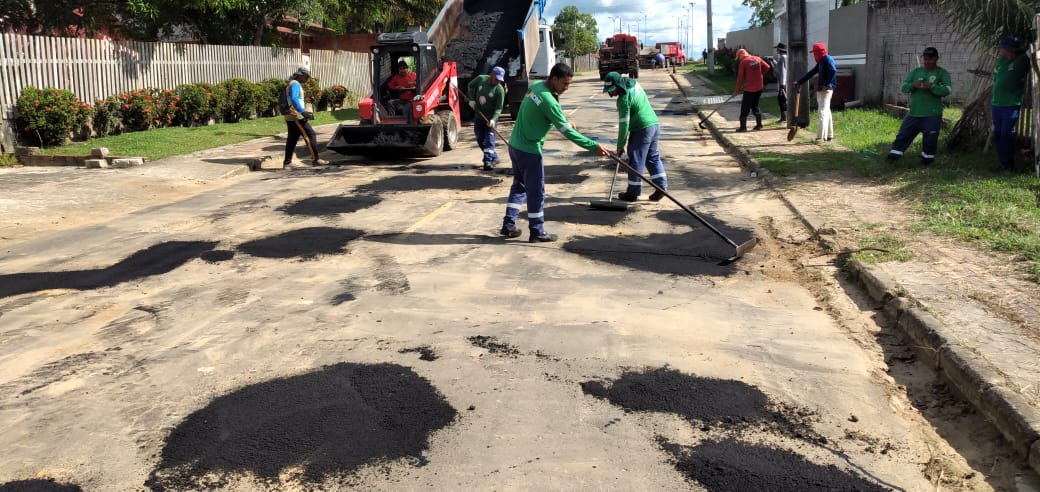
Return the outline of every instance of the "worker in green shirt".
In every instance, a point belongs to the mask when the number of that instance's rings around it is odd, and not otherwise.
[[[999,42],[998,60],[994,69],[994,81],[991,100],[994,144],[997,150],[999,162],[998,171],[1011,171],[1014,167],[1014,157],[1016,137],[1016,128],[1023,99],[1026,81],[1028,77],[1029,65],[1028,57],[1019,48],[1019,44],[1014,37],[1004,37]]]
[[[608,149],[578,132],[570,125],[563,113],[557,98],[571,86],[573,75],[571,66],[559,62],[551,69],[548,80],[532,83],[522,100],[508,147],[510,159],[512,163],[513,179],[508,198],[506,212],[500,234],[508,238],[520,237],[521,232],[515,223],[526,200],[531,242],[551,242],[557,239],[556,235],[547,233],[544,227],[544,213],[545,187],[542,148],[548,133],[554,127],[566,138],[586,150],[593,150],[604,156],[610,155]]]
[[[645,169],[650,171],[650,181],[662,189],[667,189],[667,178],[659,152],[660,125],[657,117],[644,90],[635,79],[624,78],[617,72],[609,72],[604,79],[604,92],[617,99],[616,104],[619,120],[617,151],[618,156],[625,154],[626,141],[629,155],[629,164],[635,171],[629,171],[627,190],[618,195],[619,199],[630,202],[636,201],[641,193],[642,181],[641,176]],[[648,198],[652,201],[659,201],[665,194],[656,189]]]
[[[910,111],[905,117],[898,133],[887,156],[888,160],[893,161],[900,159],[907,148],[911,144],[918,134],[922,133],[922,143],[921,164],[927,166],[934,162],[936,154],[944,107],[942,98],[951,93],[951,78],[948,72],[937,65],[939,54],[935,47],[927,47],[922,54],[922,65],[914,69],[906,76],[901,87],[901,92],[909,94]]]
[[[505,79],[505,72],[503,68],[497,66],[492,68],[488,75],[481,75],[475,78],[469,83],[467,92],[470,107],[476,112],[473,126],[478,145],[483,153],[483,170],[492,172],[499,159],[495,149],[496,145],[494,129],[504,105],[505,95],[503,83]]]

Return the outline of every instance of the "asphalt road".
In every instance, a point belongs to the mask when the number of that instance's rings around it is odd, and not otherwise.
[[[498,238],[510,177],[476,170],[480,157],[466,126],[461,148],[426,161],[336,162],[327,168],[257,172],[227,179],[223,185],[153,196],[147,206],[103,220],[66,221],[39,234],[7,241],[0,259],[0,465],[0,483],[49,478],[89,490],[289,489],[780,490],[930,490],[936,454],[964,468],[963,459],[919,418],[884,373],[884,360],[834,319],[783,256],[774,232],[800,226],[778,198],[745,172],[698,127],[665,73],[646,71],[642,78],[661,116],[662,146],[672,194],[738,241],[760,237],[762,244],[735,264],[718,265],[732,250],[725,242],[667,201],[638,203],[625,212],[590,211],[588,200],[605,198],[614,165],[552,134],[546,146],[548,230],[561,236],[557,243],[530,244],[523,238]],[[578,130],[614,146],[617,114],[595,78],[581,77],[561,101]],[[991,488],[982,477],[964,476],[964,491]]]

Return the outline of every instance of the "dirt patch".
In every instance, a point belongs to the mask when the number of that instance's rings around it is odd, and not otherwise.
[[[706,441],[692,447],[672,443],[663,438],[658,438],[659,445],[674,458],[676,468],[690,480],[694,480],[712,492],[725,492],[764,491],[781,492],[834,491],[888,491],[892,490],[852,473],[843,471],[832,465],[814,464],[792,451],[761,445],[749,444],[730,438],[717,441]]]
[[[361,196],[338,196],[316,197],[309,198],[295,202],[277,209],[289,215],[318,216],[330,216],[351,213],[371,207],[382,201],[380,197],[363,195]]]
[[[191,414],[167,436],[159,464],[145,484],[153,490],[193,490],[226,485],[233,474],[248,474],[275,486],[281,473],[291,468],[299,468],[300,481],[313,484],[350,473],[362,465],[408,457],[419,459],[426,448],[430,433],[447,425],[455,419],[457,412],[429,382],[406,367],[392,364],[375,365],[339,363],[308,374],[278,379],[246,387],[216,399],[205,407]]]
[[[356,192],[361,193],[375,193],[419,191],[437,189],[466,191],[479,190],[492,186],[500,182],[500,179],[478,176],[445,176],[424,174],[426,175],[416,175],[394,176],[356,187]]]
[[[818,419],[814,412],[775,402],[757,388],[739,381],[691,376],[672,369],[659,368],[642,372],[627,372],[607,386],[602,381],[587,381],[580,384],[584,393],[605,400],[628,411],[664,412],[679,415],[704,431],[719,429],[737,431],[750,428],[765,429],[783,435],[816,443],[825,443],[826,439],[812,430],[811,423]]]
[[[54,289],[90,290],[114,286],[125,282],[167,273],[213,249],[217,243],[198,241],[171,241],[157,244],[133,254],[116,264],[105,268],[56,272],[40,272],[0,275],[0,298],[13,296],[31,292]]]
[[[21,480],[0,484],[0,492],[81,492],[83,489],[77,485],[59,483],[52,479],[32,479],[30,480]]]
[[[478,335],[467,337],[467,340],[473,345],[488,350],[490,353],[502,356],[516,358],[521,354],[516,347],[505,343],[499,342],[497,338],[492,336],[486,336]]]
[[[435,351],[431,347],[427,345],[423,345],[421,346],[412,348],[408,348],[399,350],[399,353],[419,353],[420,355],[419,359],[425,361],[433,361],[439,358]]]
[[[362,236],[363,232],[358,230],[323,227],[313,227],[291,231],[274,236],[244,243],[238,246],[238,250],[253,256],[271,258],[289,258],[314,259],[321,255],[341,254],[345,252],[344,248],[346,244]]]

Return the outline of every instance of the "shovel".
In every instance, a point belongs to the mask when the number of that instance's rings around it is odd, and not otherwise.
[[[722,265],[727,265],[735,261],[754,248],[757,244],[758,240],[754,237],[742,244],[738,244],[720,231],[717,228],[687,206],[680,202],[651,180],[640,173],[637,173],[635,169],[612,153],[608,154],[619,166],[623,166],[629,171],[637,175],[645,182],[661,193],[677,205],[684,211],[705,226],[722,239],[735,248],[735,254],[719,263]]]
[[[795,105],[792,117],[789,122],[791,126],[788,133],[787,138],[788,141],[792,141],[797,133],[799,128],[798,115],[799,115],[800,103],[801,89],[799,88],[796,94],[796,98]]]
[[[730,96],[720,104],[716,106],[716,108],[704,118],[700,122],[698,126],[702,129],[706,129],[706,123],[710,118],[712,116],[724,105],[729,102],[732,98],[736,96],[736,94]]]

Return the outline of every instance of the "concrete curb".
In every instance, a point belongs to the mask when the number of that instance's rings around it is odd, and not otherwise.
[[[896,282],[883,272],[857,260],[850,260],[844,268],[868,293],[870,297],[881,304],[885,313],[910,339],[916,353],[938,372],[943,379],[993,424],[1036,473],[1040,473],[1040,411],[1032,406],[1019,394],[1008,388],[1006,380],[1000,370],[970,348],[962,345],[949,335],[941,322],[925,310],[899,287]],[[813,234],[818,238],[817,229],[782,192],[775,184],[775,180],[746,152],[733,142],[710,121],[703,121],[715,139],[748,171],[758,171],[766,183]],[[671,77],[685,97],[689,97],[685,77],[674,73]],[[697,107],[697,113],[702,120],[707,116]]]

